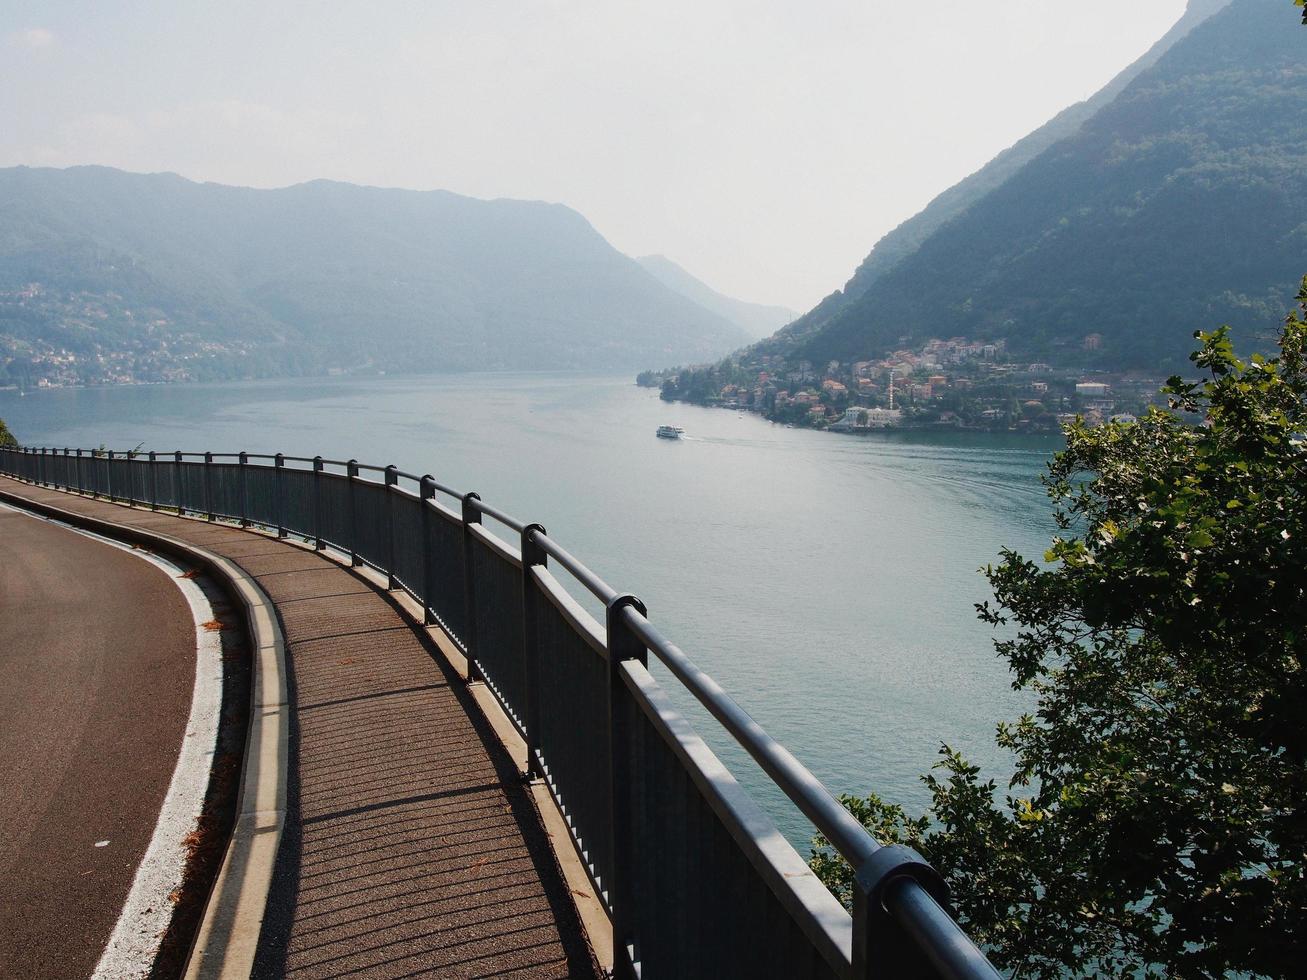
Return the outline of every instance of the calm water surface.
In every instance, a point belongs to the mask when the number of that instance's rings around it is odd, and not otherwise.
[[[1053,526],[1038,478],[1057,440],[980,434],[844,436],[774,426],[754,416],[663,402],[623,378],[564,375],[466,375],[438,378],[283,382],[0,393],[0,414],[22,441],[34,444],[300,455],[390,463],[469,491],[521,518],[538,522],[615,587],[642,596],[655,622],[835,791],[878,792],[917,810],[927,797],[919,780],[946,739],[1002,780],[1010,769],[991,739],[996,720],[1017,716],[1023,706],[972,607],[989,595],[979,569],[1007,545],[1031,557],[1042,555]],[[805,855],[808,826],[698,712],[690,714]],[[663,423],[684,426],[687,438],[677,442],[655,439],[654,428]]]

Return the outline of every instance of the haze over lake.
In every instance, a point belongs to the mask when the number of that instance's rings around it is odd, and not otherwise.
[[[875,792],[917,810],[926,798],[918,778],[934,761],[944,738],[1004,780],[1009,763],[991,742],[995,721],[1016,716],[1023,706],[972,607],[990,595],[979,569],[1007,545],[1038,560],[1053,529],[1039,475],[1059,440],[998,435],[900,433],[861,438],[776,426],[751,415],[660,402],[655,391],[636,388],[627,377],[484,374],[405,379],[331,380],[230,384],[0,392],[0,414],[25,444],[317,455],[426,472],[526,520],[536,521],[615,587],[643,597],[654,622],[835,791]],[[806,855],[807,825],[728,747],[721,754]],[[683,426],[687,437],[677,443],[654,438],[663,423]],[[716,749],[723,743],[698,711],[690,713]]]

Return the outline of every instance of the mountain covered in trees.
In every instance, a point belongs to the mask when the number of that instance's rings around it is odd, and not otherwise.
[[[46,374],[52,364],[83,381],[200,379],[360,370],[622,369],[654,362],[712,358],[752,338],[739,326],[670,289],[599,235],[581,215],[561,205],[511,200],[477,200],[442,191],[414,192],[317,181],[273,191],[203,184],[169,174],[138,175],[100,167],[58,169],[0,169],[0,383],[30,383],[35,364]]]
[[[1192,0],[1184,19],[1146,55],[1086,103],[1074,106],[1009,150],[879,242],[846,287],[751,352],[819,363],[874,357],[936,337],[1004,342],[1015,357],[1108,369],[1168,369],[1184,365],[1193,330],[1230,322],[1245,345],[1276,328],[1307,262],[1307,197],[1300,186],[1307,164],[1307,39],[1278,0]]]

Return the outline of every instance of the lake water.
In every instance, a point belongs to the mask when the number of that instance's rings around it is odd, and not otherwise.
[[[983,434],[885,434],[857,437],[783,428],[750,415],[667,403],[624,378],[565,375],[466,375],[417,379],[323,380],[195,386],[162,386],[0,393],[0,415],[27,444],[326,456],[426,472],[526,520],[536,521],[616,588],[642,596],[654,622],[835,791],[875,792],[918,810],[927,797],[918,777],[935,762],[941,740],[956,746],[1002,781],[1011,768],[992,740],[996,720],[1015,717],[1024,707],[972,606],[989,595],[979,570],[1006,545],[1037,559],[1054,528],[1038,477],[1059,440]],[[809,826],[698,713],[691,715],[805,856]],[[656,439],[653,430],[664,422],[686,428],[682,441]]]

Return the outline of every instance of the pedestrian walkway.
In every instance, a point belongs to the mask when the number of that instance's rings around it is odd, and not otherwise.
[[[428,972],[444,977],[593,977],[596,970],[546,836],[515,766],[476,706],[464,682],[440,655],[427,633],[404,616],[395,598],[331,558],[269,535],[105,502],[0,478],[0,491],[101,520],[161,532],[229,559],[252,576],[276,606],[286,642],[292,711],[288,814],[255,973],[271,977],[411,976]]]

